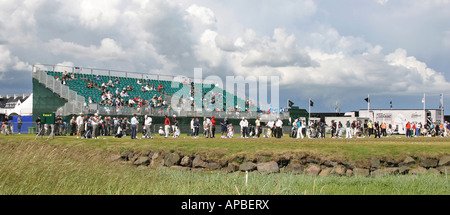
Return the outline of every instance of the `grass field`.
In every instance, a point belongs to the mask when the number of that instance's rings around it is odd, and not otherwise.
[[[129,150],[138,151],[150,150],[167,152],[176,151],[185,154],[201,153],[206,156],[227,160],[237,156],[255,157],[261,154],[268,154],[275,156],[292,153],[305,153],[337,159],[357,161],[372,157],[389,157],[395,159],[403,159],[405,155],[435,157],[450,153],[450,141],[446,138],[413,138],[357,139],[293,140],[289,138],[277,139],[207,139],[203,138],[197,139],[188,138],[172,139],[157,138],[152,140],[132,140],[128,137],[117,139],[82,140],[71,137],[59,137],[45,143],[46,138],[34,141],[34,135],[25,135],[6,137],[2,135],[0,139],[0,195],[61,195],[65,194],[84,195],[286,195],[334,195],[338,194],[351,195],[446,195],[450,194],[449,182],[447,175],[391,176],[368,178],[346,177],[316,177],[304,175],[294,175],[285,173],[266,175],[250,173],[248,186],[245,186],[245,175],[241,173],[226,174],[219,172],[187,172],[168,169],[156,170],[145,168],[137,168],[117,162],[109,162],[109,156]]]

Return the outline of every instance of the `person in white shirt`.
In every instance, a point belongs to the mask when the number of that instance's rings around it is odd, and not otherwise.
[[[150,116],[146,115],[145,114],[145,118],[144,127],[145,133],[143,137],[144,138],[148,138],[153,139],[151,132],[152,118]]]
[[[244,118],[243,118],[240,123],[241,129],[241,138],[248,138],[248,121]]]
[[[95,114],[93,118],[92,119],[91,126],[92,124],[92,139],[98,139],[97,135],[98,127],[98,114]]]
[[[273,137],[274,135],[274,121],[270,120],[267,124],[268,128],[268,135],[267,133],[268,138]]]
[[[77,130],[77,139],[78,139],[83,135],[84,129],[84,124],[83,115],[82,113],[76,118]]]
[[[276,136],[277,138],[281,138],[282,136],[282,128],[283,124],[281,120],[278,118],[275,124],[276,128]]]

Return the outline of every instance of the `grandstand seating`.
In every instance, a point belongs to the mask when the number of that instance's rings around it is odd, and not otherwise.
[[[162,96],[163,99],[173,95],[178,92],[188,95],[191,87],[184,89],[182,83],[162,80],[139,80],[144,84],[139,86],[137,78],[124,77],[108,76],[88,74],[74,73],[75,79],[70,79],[66,81],[68,87],[79,95],[84,96],[87,104],[90,96],[93,99],[94,103],[100,103],[102,91],[101,86],[104,82],[106,84],[112,79],[115,88],[107,87],[106,89],[110,91],[114,95],[117,88],[121,91],[129,86],[133,88],[134,91],[128,91],[129,98],[137,98],[139,97],[150,102],[155,94],[157,97]],[[224,103],[227,93],[226,91],[213,85],[194,84],[195,89],[199,89],[201,87],[206,96],[207,100],[210,100],[213,94],[218,95],[222,95]],[[153,85],[156,89],[160,85],[164,88],[161,93],[156,90],[144,92],[141,91],[141,87],[147,84],[150,86]],[[57,77],[62,78],[63,74],[62,72],[46,71],[47,74],[56,78]],[[234,105],[239,102],[246,103],[241,99],[234,95]],[[94,84],[94,88],[86,88],[89,82]],[[114,83],[117,78],[118,84]],[[223,110],[226,110],[225,105]]]

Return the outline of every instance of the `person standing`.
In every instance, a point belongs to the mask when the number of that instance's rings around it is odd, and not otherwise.
[[[197,117],[194,122],[194,131],[195,129],[194,136],[197,137],[198,137],[199,133],[199,127],[200,125],[199,120]]]
[[[175,137],[175,134],[177,130],[177,122],[176,115],[173,115],[173,116],[170,121],[172,129],[172,137]]]
[[[21,115],[19,115],[17,120],[18,130],[18,134],[21,134],[22,120],[22,119]]]
[[[73,116],[70,121],[69,124],[70,122],[70,136],[73,136],[75,134],[76,130],[76,125],[77,127],[76,120],[75,116]]]
[[[83,135],[84,131],[84,119],[83,114],[81,114],[77,117],[76,121],[77,127],[77,139],[78,139]]]
[[[267,123],[268,131],[268,135],[267,133],[268,138],[275,137],[275,122],[272,120],[271,120]]]
[[[227,127],[228,123],[227,118],[223,118],[225,119],[221,120],[220,124],[221,126],[221,134],[222,138],[225,137],[226,137],[227,133]]]
[[[281,138],[283,133],[282,129],[283,123],[279,118],[278,118],[275,124],[276,129],[276,133],[277,137],[276,135],[277,138]]]
[[[297,123],[298,130],[297,131],[297,139],[304,139],[303,132],[303,125],[304,121],[300,121],[300,118],[298,118]]]
[[[347,120],[346,129],[346,136],[347,140],[348,138],[352,138],[351,129],[351,124],[349,120]]]
[[[375,122],[373,126],[375,137],[376,138],[378,137],[379,139],[381,135],[380,134],[380,126],[378,121],[376,122]]]
[[[190,123],[191,135],[193,138],[195,135],[195,127],[194,126],[195,120],[196,119],[192,118]]]
[[[241,138],[248,138],[248,121],[244,118],[243,118],[240,123],[241,129]]]
[[[150,116],[146,115],[145,116],[145,120],[144,124],[145,128],[145,134],[143,138],[148,138],[153,139],[151,131],[152,119]]]
[[[212,116],[210,128],[211,136],[211,138],[215,138],[215,129],[216,123],[215,116]]]
[[[94,114],[94,118],[93,116],[91,122],[92,128],[92,139],[98,139],[98,114]]]
[[[411,126],[410,122],[407,122],[406,127],[405,125],[406,131],[406,136],[407,138],[411,137]]]
[[[168,138],[170,131],[170,124],[171,126],[170,120],[167,116],[166,114],[164,124],[165,125],[164,130],[165,128],[165,138]]]
[[[260,138],[261,130],[261,121],[259,117],[258,117],[255,122],[256,129],[255,133],[256,131],[256,135],[259,139]]]
[[[370,137],[373,133],[373,124],[371,120],[367,123],[368,131],[368,136]]]
[[[381,133],[383,137],[386,137],[387,135],[387,131],[386,133],[387,126],[385,122],[384,121],[381,125]]]
[[[131,120],[131,139],[137,139],[137,131],[138,123],[139,123],[137,119],[137,115],[135,114],[134,114]]]

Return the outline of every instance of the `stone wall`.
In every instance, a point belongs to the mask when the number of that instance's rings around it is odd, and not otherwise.
[[[187,171],[199,171],[203,170],[214,171],[221,171],[229,173],[238,172],[253,171],[265,174],[278,173],[283,172],[297,174],[304,174],[314,176],[327,176],[331,175],[340,176],[344,176],[369,177],[398,174],[403,175],[414,175],[430,173],[438,175],[450,173],[450,155],[446,155],[439,158],[414,157],[408,156],[401,160],[372,158],[367,161],[356,162],[352,162],[325,160],[307,155],[295,156],[283,155],[275,159],[269,156],[262,155],[255,159],[250,160],[240,157],[235,158],[225,162],[221,161],[206,160],[202,155],[185,155],[175,152],[165,154],[161,152],[157,152],[153,151],[145,153],[130,151],[111,157],[111,161],[119,161],[139,167],[152,168],[169,168]]]

